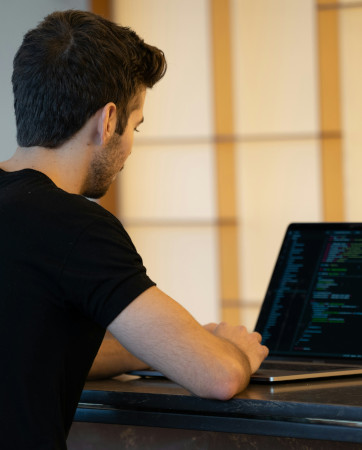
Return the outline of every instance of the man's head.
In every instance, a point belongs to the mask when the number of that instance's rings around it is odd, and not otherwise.
[[[34,29],[27,33],[14,59],[14,68],[12,77],[18,144],[22,147],[39,146],[49,148],[57,148],[74,136],[97,111],[109,102],[113,102],[117,108],[117,122],[116,133],[122,136],[132,110],[138,107],[135,103],[144,89],[152,86],[165,74],[166,64],[162,51],[145,43],[130,29],[115,24],[89,12],[71,10],[63,12],[56,12],[48,16]]]

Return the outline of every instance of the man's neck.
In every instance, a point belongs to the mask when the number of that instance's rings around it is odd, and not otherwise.
[[[80,146],[74,149],[76,142],[70,142],[56,149],[51,149],[40,147],[27,147],[29,148],[18,147],[16,151],[9,160],[0,163],[0,168],[8,172],[12,172],[27,169],[32,169],[43,173],[49,177],[58,187],[70,193],[80,194],[83,181],[87,171],[91,155]]]
[[[38,146],[30,147],[18,147],[13,156],[8,160],[0,164],[0,168],[8,172],[18,171],[26,168],[36,170],[45,174],[60,188],[70,193],[78,194],[82,194],[92,162],[98,151],[103,149],[105,141],[112,136],[116,125],[116,107],[112,102],[97,111],[76,134],[59,147],[52,149]]]

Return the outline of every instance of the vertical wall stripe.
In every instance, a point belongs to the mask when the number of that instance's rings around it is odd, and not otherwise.
[[[320,103],[321,151],[322,173],[323,211],[323,217],[325,221],[344,221],[343,174],[343,159],[342,150],[341,127],[340,87],[339,68],[338,21],[338,9],[321,8],[323,6],[337,4],[337,0],[317,0],[318,32]]]
[[[112,184],[109,189],[107,193],[104,197],[100,199],[99,203],[106,209],[112,213],[112,214],[117,215],[118,210],[117,206],[118,202],[117,193],[117,186],[118,180],[116,179]],[[112,19],[111,14],[111,0],[91,0],[91,11],[107,19]]]
[[[111,19],[111,0],[91,0],[91,11],[96,14],[100,15],[107,19]]]
[[[215,146],[216,158],[218,209],[219,223],[218,227],[220,278],[220,288],[222,315],[222,319],[233,324],[238,324],[240,320],[239,288],[238,277],[238,257],[236,209],[235,153],[234,142],[225,142],[222,137],[234,135],[233,113],[232,71],[231,56],[230,9],[229,0],[210,0],[214,83],[214,123],[216,138]]]

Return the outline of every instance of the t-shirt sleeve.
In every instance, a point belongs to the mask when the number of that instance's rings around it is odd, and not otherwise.
[[[74,307],[103,327],[107,327],[118,315],[124,309],[139,295],[147,289],[155,284],[147,275],[141,258],[124,228],[116,218],[110,216],[96,220],[84,229],[73,246],[66,260],[61,273],[61,284],[66,306]]]

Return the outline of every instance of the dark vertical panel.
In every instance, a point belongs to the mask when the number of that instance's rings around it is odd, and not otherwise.
[[[106,195],[102,198],[99,202],[102,206],[113,214],[117,216],[117,210],[118,198],[117,194],[118,188],[118,183],[117,178],[112,184]],[[90,5],[91,11],[107,19],[112,20],[111,13],[111,0],[91,0]]]

